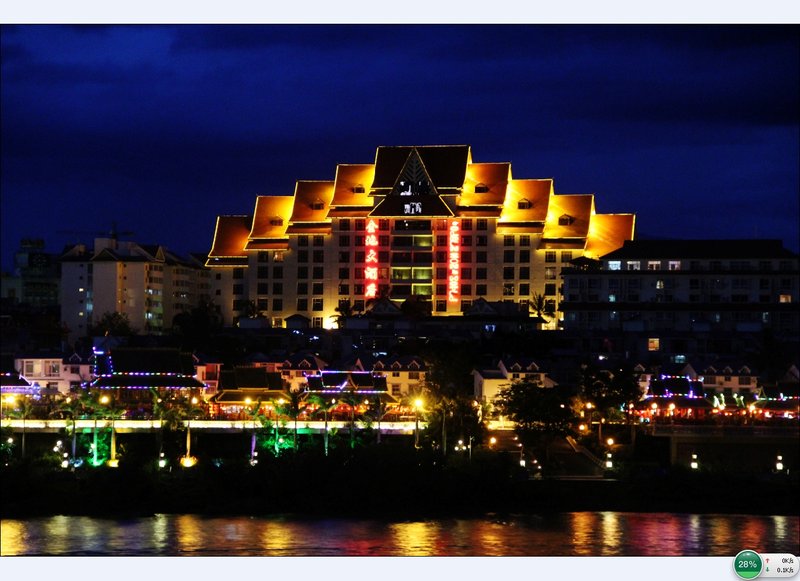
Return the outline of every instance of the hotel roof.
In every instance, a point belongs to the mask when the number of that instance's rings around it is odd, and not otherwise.
[[[630,240],[634,237],[635,214],[594,214],[591,219],[589,234],[587,241],[586,253],[596,258],[620,247],[626,240]]]
[[[361,206],[372,207],[373,201],[369,194],[370,188],[374,178],[375,169],[373,164],[338,164],[334,184],[333,197],[330,203],[331,209],[343,206]]]
[[[406,163],[414,150],[418,153],[435,187],[439,190],[455,190],[450,192],[444,191],[439,193],[456,193],[464,184],[467,164],[471,162],[470,146],[466,145],[450,145],[446,146],[381,146],[377,148],[375,164],[375,176],[372,186],[373,190],[389,190],[394,187],[397,177],[403,170]]]
[[[459,206],[465,207],[476,206],[502,206],[505,199],[506,192],[511,175],[511,163],[474,163],[468,165],[462,191],[458,201]]]
[[[585,238],[589,232],[589,224],[594,211],[594,196],[590,194],[572,194],[570,195],[555,195],[551,196],[545,225],[544,238],[552,239],[557,238]]]
[[[293,225],[300,222],[322,223],[326,221],[334,190],[334,181],[301,181],[296,182],[293,206],[290,221]]]
[[[246,264],[247,256],[244,250],[249,236],[252,216],[218,216],[216,225],[213,243],[206,266],[228,266],[233,265]]]

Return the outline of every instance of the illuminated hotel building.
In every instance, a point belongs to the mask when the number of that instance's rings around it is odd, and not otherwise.
[[[534,294],[543,296],[551,310],[558,312],[561,268],[582,255],[598,258],[633,238],[634,214],[597,214],[592,194],[556,195],[552,179],[513,179],[510,163],[474,163],[469,145],[450,146],[378,147],[373,164],[338,164],[333,181],[297,181],[293,195],[257,196],[252,215],[218,216],[212,247],[206,264],[213,269],[214,298],[227,325],[255,312],[268,319],[273,327],[284,327],[286,318],[297,313],[309,319],[310,326],[333,328],[340,304],[349,302],[356,312],[367,309],[372,298],[387,297],[398,304],[412,298],[428,300],[434,316],[458,316],[478,298],[516,303],[526,312]]]

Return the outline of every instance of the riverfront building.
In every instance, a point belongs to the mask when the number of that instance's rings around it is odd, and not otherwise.
[[[535,294],[544,297],[546,310],[559,313],[560,269],[581,256],[601,257],[634,237],[634,214],[596,214],[593,194],[555,194],[553,179],[523,179],[512,177],[511,164],[474,162],[469,145],[448,146],[378,147],[373,164],[339,164],[331,181],[298,181],[293,194],[258,196],[251,214],[218,217],[207,265],[212,268],[213,299],[228,325],[255,314],[268,320],[272,327],[285,327],[287,318],[297,314],[308,319],[312,327],[334,328],[341,315],[367,310],[373,299],[386,298],[397,304],[422,302],[436,316],[462,315],[479,299],[512,303],[527,312]],[[557,328],[558,317],[550,318],[550,328]]]

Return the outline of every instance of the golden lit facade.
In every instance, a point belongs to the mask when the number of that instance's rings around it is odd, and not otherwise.
[[[331,328],[345,303],[356,312],[367,310],[372,298],[387,297],[399,304],[410,299],[425,299],[436,316],[461,315],[479,296],[489,301],[514,302],[527,311],[535,295],[541,295],[548,310],[558,313],[561,268],[580,256],[600,257],[634,237],[634,214],[596,214],[593,194],[555,195],[552,179],[513,179],[510,163],[474,163],[469,145],[451,146],[379,147],[373,164],[338,164],[333,181],[297,181],[293,195],[258,196],[252,214],[218,217],[207,265],[213,269],[214,298],[227,324],[256,315],[267,318],[272,326],[283,327],[287,317],[298,314],[308,318],[310,326]],[[558,325],[554,316],[549,326]]]

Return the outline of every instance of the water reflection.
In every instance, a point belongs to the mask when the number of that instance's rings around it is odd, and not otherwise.
[[[143,519],[117,520],[62,516],[22,520],[3,520],[0,529],[0,555],[132,555],[348,556],[578,556],[624,555],[629,556],[673,555],[732,556],[744,546],[762,552],[796,552],[800,541],[800,516],[707,515],[655,513],[582,512],[541,516],[531,515],[500,518],[468,519],[442,519],[406,522],[396,522],[373,519],[305,519],[238,517],[212,518],[193,515],[159,515]]]

